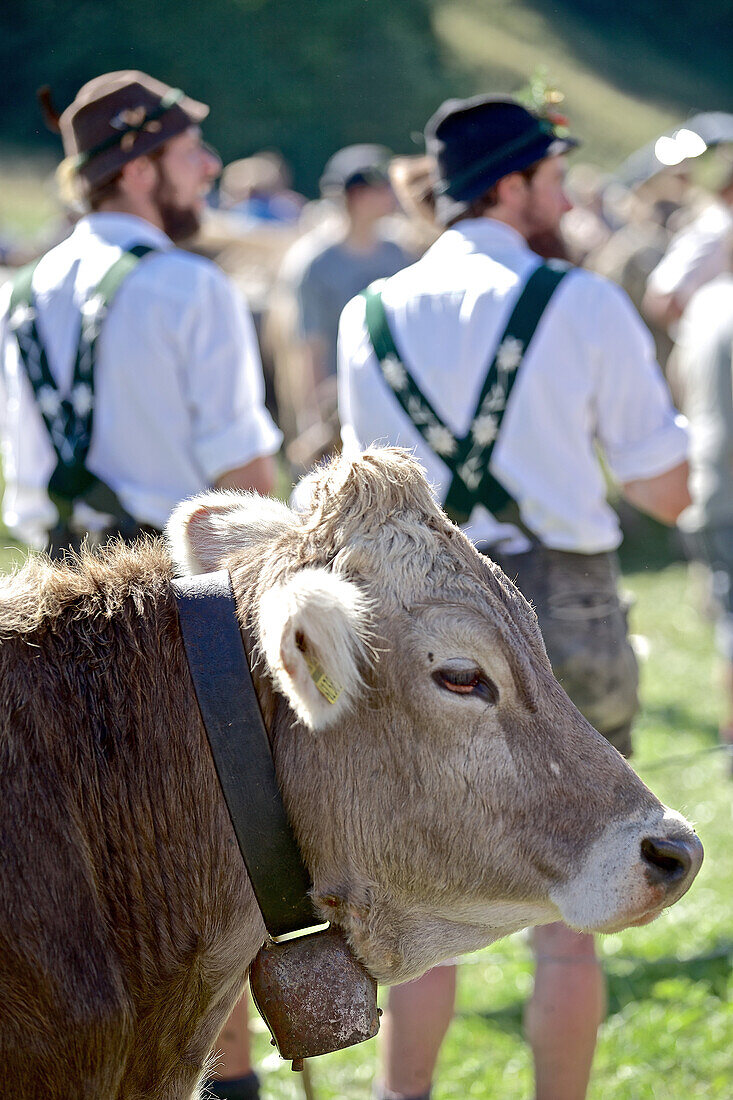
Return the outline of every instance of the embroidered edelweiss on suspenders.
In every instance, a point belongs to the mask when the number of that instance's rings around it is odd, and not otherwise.
[[[568,270],[567,265],[541,264],[532,274],[519,296],[488,368],[478,403],[467,434],[459,440],[444,423],[412,378],[398,351],[388,323],[382,299],[382,291],[386,280],[375,281],[363,294],[366,300],[366,326],[384,379],[405,412],[428,445],[447,465],[453,476],[444,507],[451,518],[460,523],[467,521],[475,505],[482,504],[495,515],[514,502],[512,496],[488,470],[512,389],[524,356],[552,294]]]
[[[9,326],[17,341],[20,361],[31,386],[56,456],[56,465],[48,485],[48,493],[58,512],[61,525],[69,523],[76,501],[82,500],[96,511],[113,517],[122,527],[135,522],[122,506],[113,490],[88,470],[86,464],[92,436],[94,405],[94,372],[98,337],[111,302],[123,281],[143,257],[155,249],[140,245],[121,253],[82,306],[79,337],[70,391],[62,394],[50,369],[47,352],[38,331],[32,280],[37,261],[20,270],[14,280],[9,312]]]

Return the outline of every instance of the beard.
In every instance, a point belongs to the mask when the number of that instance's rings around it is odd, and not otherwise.
[[[569,259],[566,243],[561,232],[559,219],[549,218],[543,216],[538,212],[534,203],[530,184],[528,188],[527,199],[523,213],[524,227],[524,236],[531,249],[544,259]]]
[[[163,229],[167,236],[176,243],[183,241],[195,235],[201,227],[201,216],[196,206],[183,206],[176,202],[174,189],[163,165],[159,162],[156,166],[158,175],[156,187],[152,197],[157,206]]]
[[[559,259],[565,261],[571,260],[560,228],[531,231],[526,238],[531,250],[544,259]]]

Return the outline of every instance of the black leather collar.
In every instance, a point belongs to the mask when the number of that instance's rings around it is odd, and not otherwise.
[[[307,893],[311,883],[288,821],[278,786],[269,742],[252,678],[239,625],[229,572],[225,571],[176,579],[173,584],[187,660],[220,783],[241,852],[268,932],[273,938],[314,926],[319,922]]]

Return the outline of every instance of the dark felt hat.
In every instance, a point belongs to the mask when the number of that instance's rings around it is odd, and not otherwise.
[[[388,168],[392,154],[386,147],[374,144],[356,144],[341,149],[330,158],[325,167],[320,182],[321,193],[325,196],[338,195],[356,186],[380,186],[389,183]]]
[[[566,152],[579,144],[574,138],[557,135],[554,122],[533,113],[512,98],[504,96],[479,96],[464,100],[448,100],[442,104],[428,122],[425,129],[426,151],[436,159],[437,177],[434,187],[436,218],[443,226],[465,212],[469,205],[492,187],[501,178],[513,172],[521,171],[540,160]]]
[[[74,158],[74,166],[79,177],[89,187],[98,186],[114,176],[124,164],[137,157],[152,152],[166,141],[203,120],[209,114],[209,107],[186,96],[180,91],[139,71],[125,70],[104,74],[95,78],[82,87],[74,100],[58,119],[66,157]]]

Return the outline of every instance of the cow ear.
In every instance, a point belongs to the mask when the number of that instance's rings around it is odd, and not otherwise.
[[[273,538],[301,525],[298,517],[285,505],[279,501],[252,493],[229,491],[211,491],[182,502],[173,512],[166,526],[165,534],[174,563],[180,572],[191,574],[216,571],[222,567],[226,558],[234,552]]]
[[[369,641],[369,602],[356,584],[322,568],[306,568],[266,592],[260,601],[259,616],[260,641],[271,675],[301,721],[313,730],[324,729],[343,716],[352,706],[365,687],[362,673],[372,653]]]

